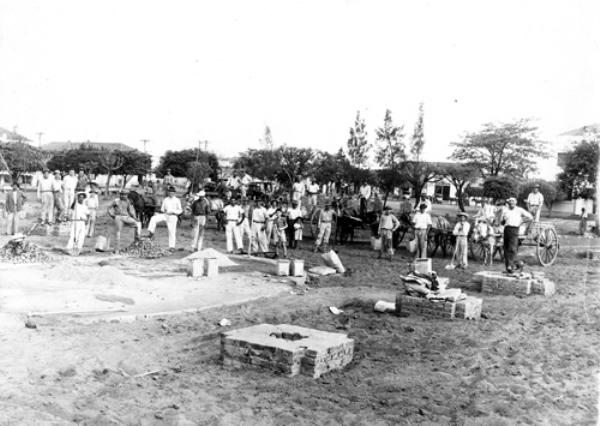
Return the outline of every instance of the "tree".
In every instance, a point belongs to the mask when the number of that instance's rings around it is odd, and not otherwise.
[[[268,124],[265,128],[264,134],[263,138],[259,140],[262,147],[267,150],[273,150],[274,146],[274,143],[271,130]]]
[[[376,130],[376,139],[377,145],[376,160],[381,168],[395,169],[400,162],[405,158],[405,149],[403,141],[404,136],[403,131],[403,126],[394,126],[391,115],[391,111],[387,108],[384,119],[384,125]]]
[[[424,133],[424,119],[423,104],[420,104],[418,117],[411,140],[410,151],[411,159],[407,161],[403,161],[400,166],[400,174],[401,178],[408,182],[413,189],[415,196],[415,208],[419,203],[419,196],[428,183],[437,181],[442,179],[443,175],[439,166],[437,163],[422,161],[422,152],[425,144]]]
[[[574,144],[572,149],[566,153],[564,160],[563,172],[559,174],[558,179],[560,183],[560,189],[567,194],[571,198],[592,198],[594,193],[593,187],[598,173],[598,164],[600,153],[598,139],[592,136],[591,138],[582,140]]]
[[[130,151],[121,151],[119,154],[122,160],[122,166],[117,170],[117,174],[120,174],[124,176],[123,183],[123,187],[124,187],[129,177],[146,175],[151,169],[151,155],[143,153],[137,150],[132,150]]]
[[[290,189],[295,179],[314,173],[315,152],[310,148],[302,148],[286,146],[279,147],[279,149],[281,156],[281,166],[277,176],[280,181],[287,181]]]
[[[495,200],[506,199],[512,197],[517,197],[519,184],[516,180],[508,176],[491,176],[486,178],[483,185],[483,196],[491,198]]]
[[[453,142],[454,150],[450,158],[476,166],[484,178],[491,176],[498,176],[502,174],[510,174],[521,178],[525,177],[531,172],[537,170],[536,159],[541,158],[549,158],[548,150],[545,142],[538,140],[535,133],[537,128],[531,125],[529,120],[523,119],[513,123],[503,123],[499,124],[485,123],[481,131],[473,133],[467,133],[461,142]]]
[[[14,180],[18,180],[23,173],[30,172],[44,168],[48,159],[46,153],[39,149],[22,142],[9,142],[7,143],[0,143],[0,151],[11,173]]]
[[[368,154],[371,146],[367,139],[365,120],[360,117],[360,111],[357,111],[354,127],[350,127],[350,135],[347,144],[347,156],[352,166],[357,167],[366,167],[368,159]]]
[[[259,149],[248,149],[248,150],[240,154],[234,163],[234,169],[242,169],[251,175],[262,179],[271,180],[275,179],[280,171],[281,167],[281,150]]]
[[[559,185],[554,182],[550,182],[540,179],[535,179],[524,182],[520,185],[518,199],[522,201],[526,200],[534,185],[540,185],[539,191],[541,192],[544,198],[544,204],[548,210],[550,215],[552,211],[553,205],[556,201],[563,201],[567,196],[559,189]]]
[[[121,155],[121,152],[116,150],[105,150],[98,153],[98,158],[99,168],[103,173],[107,175],[105,194],[107,198],[110,193],[110,180],[113,175],[122,167],[124,163],[124,159]]]
[[[156,168],[156,173],[160,176],[164,176],[168,168],[175,177],[187,177],[190,163],[195,162],[207,163],[209,167],[208,176],[214,181],[218,180],[220,168],[216,155],[212,153],[195,148],[175,151],[171,150],[166,151],[160,159],[159,164]]]
[[[443,167],[443,173],[456,189],[456,196],[459,209],[464,212],[465,211],[464,202],[464,195],[468,193],[471,183],[478,177],[478,170],[474,167],[472,165],[460,163],[449,163]]]

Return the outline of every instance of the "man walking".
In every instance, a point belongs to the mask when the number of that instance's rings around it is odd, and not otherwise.
[[[413,223],[415,231],[415,236],[417,243],[417,248],[415,258],[427,258],[427,236],[432,224],[431,216],[427,211],[427,205],[423,202],[419,207],[420,210],[414,215],[413,219]]]
[[[79,255],[83,247],[86,234],[87,223],[89,219],[89,211],[87,206],[84,202],[86,198],[86,192],[77,192],[77,201],[73,207],[71,215],[71,229],[69,239],[67,243],[66,249],[70,251],[72,255]]]
[[[317,252],[321,248],[325,252],[329,242],[331,231],[331,225],[333,218],[333,212],[331,209],[331,202],[327,201],[323,210],[320,211],[318,219],[318,235],[314,245],[313,252]]]
[[[192,215],[194,216],[193,223],[192,251],[198,251],[202,250],[206,221],[211,212],[211,208],[209,200],[206,199],[206,195],[204,190],[198,191],[198,199],[193,202],[191,207]]]
[[[533,215],[527,211],[517,206],[516,205],[516,198],[510,198],[507,200],[508,206],[503,210],[501,224],[504,225],[504,255],[506,272],[511,273],[516,269],[520,269],[522,265],[516,262],[517,256],[519,237],[519,229],[523,222],[523,218],[530,220],[533,220]]]
[[[237,250],[242,250],[242,239],[240,234],[240,230],[238,226],[241,222],[242,216],[242,211],[239,205],[237,205],[235,200],[231,199],[227,199],[227,204],[222,211],[225,215],[226,225],[225,224],[226,242],[227,252],[231,254],[233,251],[233,240],[235,240]]]
[[[7,226],[6,231],[7,235],[13,235],[19,232],[19,216],[23,208],[26,198],[20,188],[19,184],[15,181],[12,185],[12,191],[6,195],[5,206],[7,214]]]
[[[393,254],[393,233],[400,225],[398,220],[391,212],[391,207],[385,206],[382,213],[379,224],[378,233],[381,238],[381,243],[380,252],[378,256],[378,260],[382,258],[385,251],[388,255],[391,262]]]
[[[49,169],[44,169],[42,178],[38,181],[37,194],[38,199],[42,201],[41,210],[40,222],[52,225],[54,216],[54,206],[53,183],[54,179],[49,174]]]
[[[543,194],[539,190],[540,186],[539,184],[535,184],[531,193],[530,192],[526,201],[528,211],[532,214],[535,222],[539,222],[540,218],[541,211],[544,201]]]
[[[163,201],[161,207],[161,213],[155,213],[150,220],[148,227],[149,237],[152,238],[155,232],[157,224],[161,222],[166,222],[168,233],[168,244],[171,251],[175,251],[176,241],[176,232],[178,217],[182,212],[181,202],[176,196],[175,188],[172,186],[168,188],[168,196]]]
[[[116,247],[115,252],[120,254],[120,239],[123,226],[131,227],[135,227],[135,240],[138,240],[141,234],[141,223],[137,219],[136,212],[134,207],[127,197],[127,192],[122,189],[119,193],[119,198],[113,201],[107,210],[108,215],[114,220],[115,226],[116,242],[115,240]]]

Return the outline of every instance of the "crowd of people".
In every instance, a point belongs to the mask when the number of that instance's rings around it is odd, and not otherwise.
[[[316,213],[317,234],[312,247],[314,251],[327,251],[331,236],[332,224],[340,213],[340,199],[337,199],[336,210],[332,208],[331,195],[315,181],[302,182],[296,178],[288,196],[275,198],[250,200],[246,193],[251,180],[248,175],[236,174],[227,183],[228,191],[241,193],[239,198],[226,197],[223,205],[217,207],[223,217],[227,253],[251,253],[275,251],[277,255],[288,256],[288,249],[297,249],[299,241],[303,239],[307,208],[302,208],[302,202],[307,203],[309,209],[316,208],[321,193],[326,199]],[[37,183],[37,197],[41,204],[39,223],[48,225],[68,221],[72,227],[66,249],[78,253],[82,249],[85,237],[94,237],[99,205],[99,187],[81,169],[77,175],[73,169],[64,174],[57,169],[53,174],[47,168]],[[468,237],[472,231],[486,242],[492,257],[498,236],[503,236],[504,255],[507,272],[517,268],[516,256],[519,236],[524,221],[539,221],[544,199],[537,185],[526,199],[527,209],[517,208],[515,197],[495,204],[483,197],[481,206],[473,218],[473,230],[466,213],[460,212],[452,232],[456,239],[455,250],[451,263],[453,267],[466,268],[468,264]],[[381,240],[379,259],[386,255],[391,260],[394,252],[393,235],[400,226],[400,221],[389,206],[384,207],[377,191],[364,182],[355,192],[360,217],[365,217],[370,205],[377,214],[377,235]],[[159,223],[166,223],[169,250],[176,250],[177,228],[184,209],[178,197],[173,177],[168,170],[164,179],[165,197],[148,223],[147,237],[153,238]],[[422,195],[416,210],[408,194],[404,194],[397,216],[410,223],[414,233],[414,257],[427,258],[427,237],[432,227],[432,204],[429,197]],[[187,202],[192,219],[191,251],[202,250],[208,217],[216,212],[203,187],[188,188]],[[142,220],[126,190],[120,190],[118,198],[110,203],[106,213],[113,220],[116,252],[120,251],[121,233],[124,227],[133,227],[135,239],[141,238]],[[16,234],[19,229],[19,217],[27,198],[16,181],[6,197],[7,234]]]

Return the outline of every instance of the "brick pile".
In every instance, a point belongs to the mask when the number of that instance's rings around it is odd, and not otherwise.
[[[555,283],[545,278],[539,272],[535,275],[530,273],[523,273],[518,276],[505,275],[498,272],[483,271],[475,274],[477,280],[481,283],[482,287],[481,291],[486,294],[503,295],[512,295],[520,297],[524,297],[531,294],[536,295],[551,296],[555,291]]]
[[[468,296],[464,299],[460,300],[456,302],[455,318],[462,319],[478,319],[481,317],[482,305],[483,300],[472,296]]]
[[[223,365],[238,368],[263,368],[290,376],[301,374],[316,378],[327,372],[341,368],[350,363],[353,357],[354,343],[353,339],[349,339],[346,334],[327,332],[285,324],[275,325],[263,324],[253,326],[223,333],[221,337],[221,353]]]
[[[407,314],[421,315],[429,317],[447,319],[455,319],[456,302],[440,300],[427,299],[423,297],[417,297],[399,293],[396,299],[396,308],[397,312]]]

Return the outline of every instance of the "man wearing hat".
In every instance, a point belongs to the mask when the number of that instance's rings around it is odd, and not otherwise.
[[[234,247],[234,241],[235,239],[236,249],[241,251],[243,247],[242,240],[239,227],[237,226],[241,223],[242,215],[242,210],[235,200],[231,199],[226,200],[227,205],[222,209],[225,216],[226,226],[225,224],[226,242],[226,248],[228,253],[233,253]]]
[[[54,215],[54,203],[53,186],[54,180],[52,176],[50,176],[48,169],[44,169],[42,178],[38,180],[37,191],[37,197],[42,202],[41,211],[40,222],[44,223],[45,222],[50,225],[53,223]]]
[[[427,204],[423,203],[419,207],[419,211],[414,216],[412,220],[415,232],[415,238],[417,242],[417,249],[415,254],[415,258],[427,258],[427,235],[432,226],[432,220],[430,215],[427,211]]]
[[[169,189],[170,187],[174,187],[175,183],[175,179],[173,175],[171,173],[171,169],[167,169],[163,180],[163,186],[165,189],[165,195],[169,196],[168,195]]]
[[[504,225],[504,255],[506,271],[511,274],[515,268],[519,270],[520,264],[516,263],[519,238],[519,229],[523,222],[523,218],[530,220],[534,219],[533,218],[532,214],[516,205],[516,198],[512,197],[507,200],[508,205],[502,212],[501,224]]]
[[[12,185],[12,191],[6,194],[5,206],[7,214],[7,226],[6,231],[7,235],[13,235],[19,232],[18,230],[19,226],[19,216],[23,208],[26,198],[20,188],[18,182],[14,181]]]
[[[265,231],[268,214],[265,204],[262,200],[257,200],[255,206],[252,210],[251,215],[252,222],[251,229],[252,234],[251,239],[252,243],[249,248],[248,253],[255,252],[258,250],[263,253],[269,250]]]
[[[393,233],[400,225],[398,220],[391,212],[391,207],[385,206],[379,222],[378,233],[381,238],[380,252],[378,256],[378,260],[383,257],[384,252],[387,252],[390,261],[392,260],[393,252]]]
[[[87,237],[93,237],[95,231],[95,227],[97,215],[97,209],[99,205],[98,192],[97,186],[93,182],[90,186],[90,191],[89,195],[86,200],[86,205],[89,211],[89,220],[87,228]]]
[[[287,211],[288,225],[288,240],[289,248],[296,249],[298,240],[302,240],[302,211],[299,206],[300,204],[298,200],[292,200],[292,207]]]
[[[191,210],[193,217],[193,228],[192,251],[202,250],[206,221],[211,212],[211,207],[210,202],[206,197],[205,190],[201,190],[197,193],[198,197],[191,205]]]
[[[85,203],[86,193],[82,191],[77,193],[77,200],[72,208],[71,217],[71,227],[70,236],[66,248],[74,255],[78,255],[83,247],[86,234],[86,229],[89,216],[89,211],[87,206]]]
[[[470,224],[467,220],[468,216],[465,212],[458,212],[458,221],[453,230],[453,234],[456,238],[456,245],[454,254],[452,260],[458,263],[457,267],[465,269],[468,267],[468,237],[470,229]]]
[[[64,207],[67,211],[71,209],[75,200],[75,195],[78,179],[75,174],[75,170],[71,169],[67,175],[63,179],[63,187]]]
[[[533,215],[535,222],[539,222],[540,218],[541,210],[544,203],[544,199],[543,194],[539,191],[540,185],[538,184],[534,184],[532,192],[528,196],[526,202],[528,211]]]
[[[135,208],[127,196],[127,191],[121,190],[119,193],[119,198],[113,201],[113,203],[108,207],[107,212],[110,217],[114,219],[116,235],[116,247],[115,249],[116,253],[120,253],[120,239],[123,226],[135,227],[135,239],[138,240],[141,234],[141,223],[137,219]]]
[[[168,189],[168,196],[163,201],[161,207],[161,213],[155,213],[150,220],[148,227],[149,237],[152,238],[155,232],[157,224],[161,222],[166,222],[168,233],[168,244],[170,250],[174,250],[176,245],[176,231],[178,219],[178,216],[183,212],[180,200],[176,196],[176,189],[172,185]]]
[[[318,219],[318,235],[313,248],[313,252],[317,252],[321,247],[325,252],[329,242],[331,231],[331,226],[333,219],[333,212],[331,208],[331,201],[326,201],[324,209],[320,211]]]

